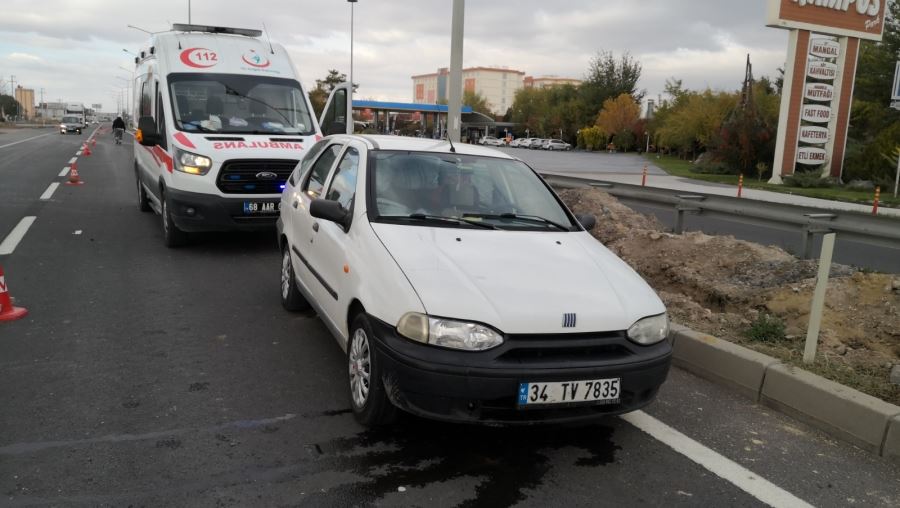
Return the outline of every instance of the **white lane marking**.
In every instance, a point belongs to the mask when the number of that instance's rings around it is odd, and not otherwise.
[[[69,160],[68,164],[72,164],[76,162],[77,161],[77,157],[73,157]]]
[[[26,216],[20,221],[0,244],[0,255],[7,255],[13,253],[18,244],[24,237],[28,230],[37,218],[34,216]]]
[[[59,184],[58,182],[52,182],[45,191],[40,197],[40,200],[49,200],[52,196],[56,189],[58,188]]]
[[[636,411],[620,417],[624,420],[718,476],[728,481],[762,502],[777,508],[782,507],[800,508],[813,506],[709,448],[693,440],[642,411]]]
[[[80,156],[82,155],[82,151],[80,150],[76,152],[76,156]]]
[[[75,230],[73,233],[73,235],[80,235],[82,234],[82,230]]]
[[[71,167],[67,166],[62,169],[58,176],[61,177],[65,177],[68,173]]]
[[[0,145],[0,149],[29,141],[35,139],[50,135],[50,133],[40,135],[10,143],[4,145]]]

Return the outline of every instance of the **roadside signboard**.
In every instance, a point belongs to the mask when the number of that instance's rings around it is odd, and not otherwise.
[[[767,23],[771,27],[807,30],[833,35],[880,41],[883,33],[886,2],[875,0],[838,1],[802,0],[768,0]]]
[[[894,81],[892,96],[892,101],[900,101],[900,61],[898,61],[896,65]]]

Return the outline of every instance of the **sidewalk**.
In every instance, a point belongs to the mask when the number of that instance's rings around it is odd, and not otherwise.
[[[870,214],[873,206],[867,205],[822,199],[755,189],[744,188],[742,192],[743,198],[754,200],[819,208],[830,210],[852,211]],[[655,174],[651,171],[647,178],[647,186],[691,192],[735,197],[737,190],[735,186],[702,181],[662,174]],[[564,172],[542,171],[545,173],[623,183],[639,185],[641,181],[641,174],[605,173]],[[882,216],[891,216],[900,218],[900,209],[879,207],[878,214]],[[659,167],[650,164],[650,167],[664,173]]]

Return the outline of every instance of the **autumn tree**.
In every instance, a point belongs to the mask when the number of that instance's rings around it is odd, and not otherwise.
[[[636,139],[634,130],[640,119],[640,106],[630,94],[622,93],[618,97],[609,99],[605,101],[596,121],[596,125],[604,132],[612,136],[615,144],[620,148],[626,151],[634,146]]]
[[[463,105],[471,107],[473,111],[493,117],[493,113],[489,107],[485,98],[477,92],[469,90],[465,90],[463,94],[461,102]]]

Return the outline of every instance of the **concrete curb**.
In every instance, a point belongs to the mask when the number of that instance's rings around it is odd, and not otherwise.
[[[749,398],[807,423],[843,440],[848,441],[872,453],[900,463],[900,407],[839,384],[790,365],[786,365],[776,359],[724,340],[673,324],[670,335],[674,343],[673,362],[678,366],[705,378],[727,386]]]

